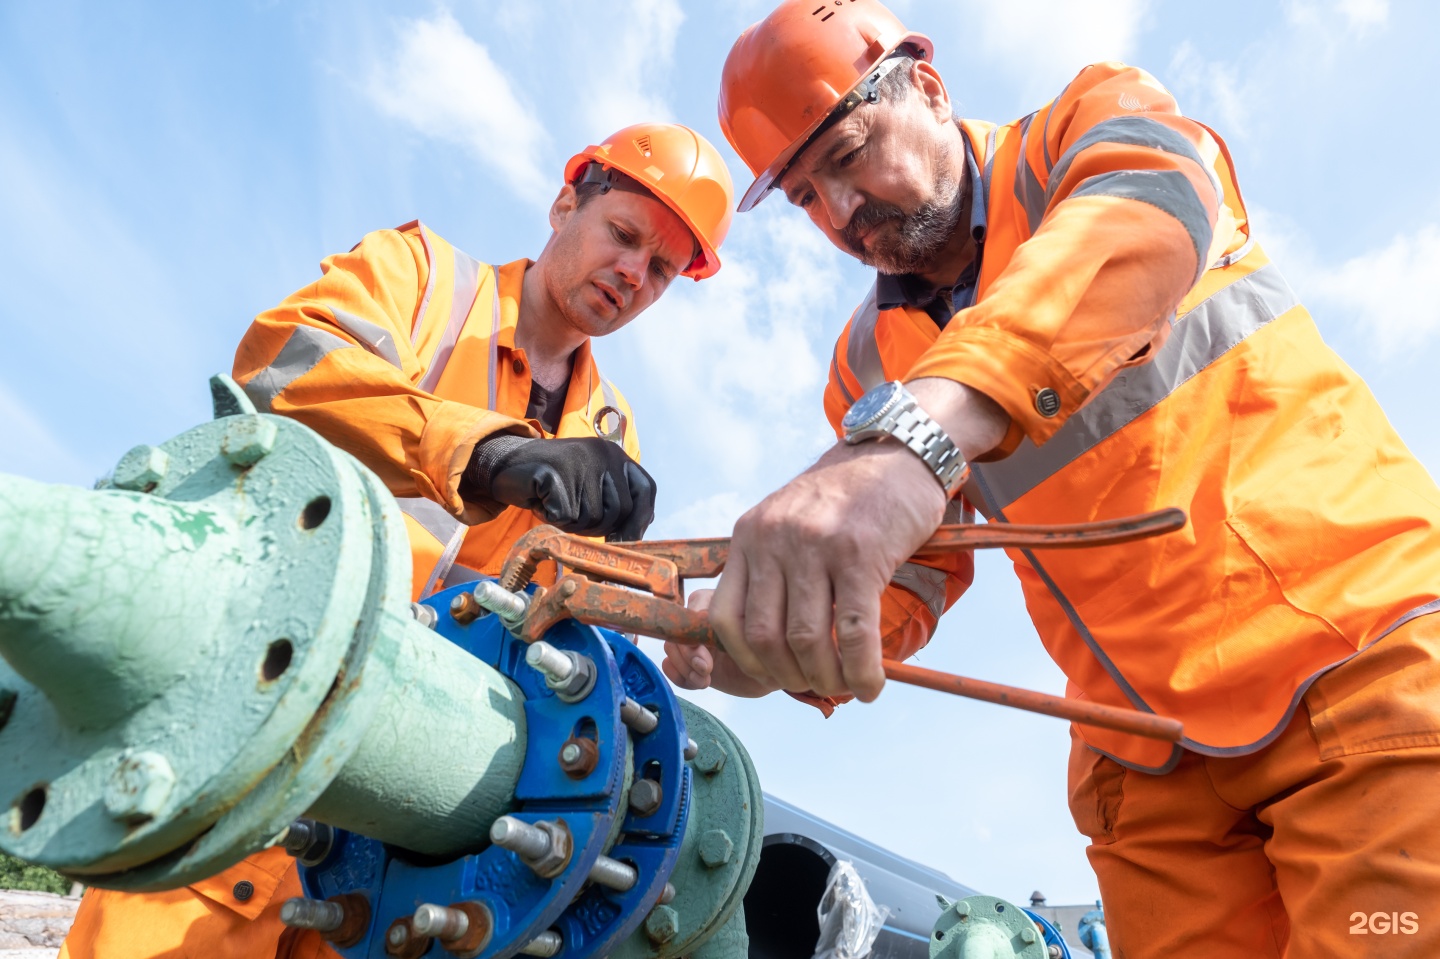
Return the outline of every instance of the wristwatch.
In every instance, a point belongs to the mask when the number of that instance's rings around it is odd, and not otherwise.
[[[919,456],[936,477],[949,498],[969,479],[970,469],[963,456],[941,427],[928,416],[915,398],[901,382],[891,381],[872,388],[855,401],[842,421],[845,442],[852,445],[869,440],[891,437]]]

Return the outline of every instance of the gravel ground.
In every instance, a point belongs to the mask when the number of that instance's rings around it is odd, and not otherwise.
[[[61,943],[69,929],[79,902],[78,898],[63,897],[48,893],[8,890],[0,890],[0,959],[54,959]]]

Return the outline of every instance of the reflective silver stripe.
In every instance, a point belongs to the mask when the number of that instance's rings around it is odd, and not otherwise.
[[[1020,202],[1026,213],[1030,232],[1034,232],[1042,219],[1045,210],[1047,197],[1027,159],[1028,147],[1028,132],[1035,113],[1021,120],[1021,141],[1013,190],[1015,198]]]
[[[852,316],[847,352],[847,364],[864,392],[886,381],[886,377],[875,334],[879,315],[876,286],[872,285],[865,299]]]
[[[417,343],[423,328],[423,323],[433,291],[437,269],[435,257],[425,227],[416,220],[422,244],[426,252],[427,262],[427,279],[426,286],[417,310],[412,330],[412,346]]]
[[[269,366],[259,372],[244,385],[243,390],[261,412],[270,412],[275,398],[295,381],[310,371],[329,353],[343,348],[356,348],[355,344],[329,332],[313,327],[295,326],[283,347]]]
[[[492,307],[492,326],[489,339],[489,349],[487,378],[488,392],[488,409],[495,411],[497,404],[497,388],[498,336],[501,324],[501,312],[498,281],[498,269],[492,267],[493,290]]]
[[[377,325],[348,312],[331,306],[330,310],[337,325],[343,329],[358,341],[368,351],[392,364],[397,369],[403,368],[400,357],[391,333]]]
[[[856,398],[852,396],[842,377],[838,364],[839,341],[837,340],[835,347],[832,353],[831,375],[836,383],[846,404],[853,404]]]
[[[1194,144],[1176,130],[1156,120],[1141,116],[1121,116],[1098,123],[1077,140],[1061,157],[1053,171],[1046,192],[1047,203],[1068,174],[1071,166],[1080,154],[1095,145],[1106,143],[1141,146],[1190,159],[1203,168],[1206,166]]]
[[[425,375],[418,384],[419,389],[433,393],[454,349],[477,295],[480,262],[455,248],[455,272],[450,316],[440,342],[432,356]],[[498,281],[495,289],[498,297]]]
[[[1184,226],[1192,241],[1197,257],[1196,280],[1208,266],[1207,259],[1214,227],[1208,212],[1190,180],[1180,171],[1135,171],[1131,170],[1102,174],[1087,179],[1070,194],[1071,198],[1085,196],[1108,196],[1132,199],[1147,203],[1173,216]]]
[[[938,621],[945,611],[947,573],[940,570],[914,563],[907,562],[901,564],[891,580],[891,584],[903,587],[913,593],[922,600]]]
[[[422,597],[429,595],[451,570],[463,542],[467,527],[435,502],[423,497],[396,497],[401,511],[413,519],[438,541],[446,544],[438,560],[420,593]]]
[[[975,472],[982,474],[992,509],[1003,509],[1159,403],[1253,333],[1299,304],[1296,296],[1274,265],[1268,265],[1216,292],[1178,320],[1168,339],[1150,362],[1127,369],[1075,413],[1039,448],[1026,438],[1011,456],[993,463],[974,464]]]
[[[1230,253],[1220,257],[1210,268],[1215,269],[1222,269],[1242,259],[1251,251],[1255,244],[1254,236],[1248,236],[1243,245]]]

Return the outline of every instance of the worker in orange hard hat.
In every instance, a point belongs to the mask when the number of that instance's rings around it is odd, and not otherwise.
[[[293,416],[354,455],[380,476],[400,501],[411,537],[415,597],[498,570],[509,547],[521,534],[544,521],[585,535],[638,539],[652,519],[656,484],[641,467],[633,414],[620,392],[603,378],[591,353],[590,338],[620,329],[657,300],[677,276],[714,276],[732,215],[733,189],[725,164],[713,146],[693,131],[674,124],[638,124],[576,154],[564,167],[564,182],[548,213],[553,233],[538,257],[495,266],[476,261],[418,222],[369,234],[351,251],[326,258],[320,279],[258,316],[236,351],[234,375],[260,410]],[[279,845],[253,855],[218,875],[178,890],[148,894],[88,891],[60,955],[73,959],[175,956],[294,959],[333,954],[315,932],[286,928],[279,920],[280,906],[301,891],[293,859]]]
[[[972,502],[993,522],[1068,524],[1180,506],[1190,521],[1178,534],[1086,551],[1012,552],[1029,610],[1073,697],[1180,718],[1186,737],[1176,746],[1089,727],[1073,729],[1069,803],[1099,879],[1115,954],[1129,957],[1440,956],[1440,839],[1432,804],[1440,770],[1440,490],[1395,434],[1366,385],[1322,343],[1311,318],[1255,240],[1226,146],[1207,126],[1185,116],[1155,77],[1118,63],[1091,64],[1039,110],[1006,125],[956,118],[930,42],[874,0],[783,3],[736,41],[721,76],[720,124],[754,176],[740,209],[775,191],[799,207],[836,246],[876,269],[876,281],[837,342],[824,404],[841,443],[737,523],[728,565],[709,606],[726,655],[668,648],[666,670],[676,682],[754,695],[780,688],[827,699],[876,697],[884,684],[881,659],[912,655],[964,588],[970,569],[901,565],[955,504]],[[1407,918],[1384,942],[1354,939],[1354,914]]]

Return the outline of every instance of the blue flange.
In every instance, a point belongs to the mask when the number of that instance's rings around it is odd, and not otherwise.
[[[316,899],[347,893],[364,893],[373,907],[367,940],[338,951],[348,959],[388,959],[384,939],[392,924],[411,916],[421,903],[449,904],[469,900],[483,900],[494,916],[493,932],[479,959],[505,959],[547,929],[559,928],[565,942],[558,959],[604,956],[637,928],[663,889],[675,865],[689,807],[690,771],[682,756],[688,735],[677,701],[655,663],[619,634],[564,620],[546,632],[546,643],[590,657],[598,671],[594,688],[580,703],[564,703],[525,661],[526,644],[512,636],[493,614],[462,626],[448,615],[453,596],[473,589],[473,582],[436,594],[426,602],[438,612],[437,632],[500,671],[518,686],[525,697],[526,749],[511,815],[524,821],[561,820],[570,828],[574,849],[564,872],[552,879],[539,878],[516,854],[495,845],[446,863],[430,864],[413,860],[377,841],[339,830],[334,850],[319,865],[299,867],[305,893]],[[618,839],[607,854],[636,868],[641,880],[624,894],[586,883],[589,871],[616,831],[616,818],[624,815]],[[572,735],[594,739],[599,754],[594,770],[581,778],[570,778],[559,765],[560,748]],[[641,818],[624,806],[627,769],[632,761],[636,776],[658,781],[662,799],[657,809]],[[620,720],[620,704],[627,696],[658,713],[659,723],[648,735],[631,734]],[[426,955],[449,955],[437,944],[432,944]],[[633,735],[633,759],[627,756],[627,741]]]
[[[1047,946],[1057,946],[1060,950],[1058,959],[1071,959],[1071,954],[1065,941],[1056,927],[1049,921],[1030,909],[1023,909],[1027,916],[1032,919],[1041,930],[1044,942]]]

